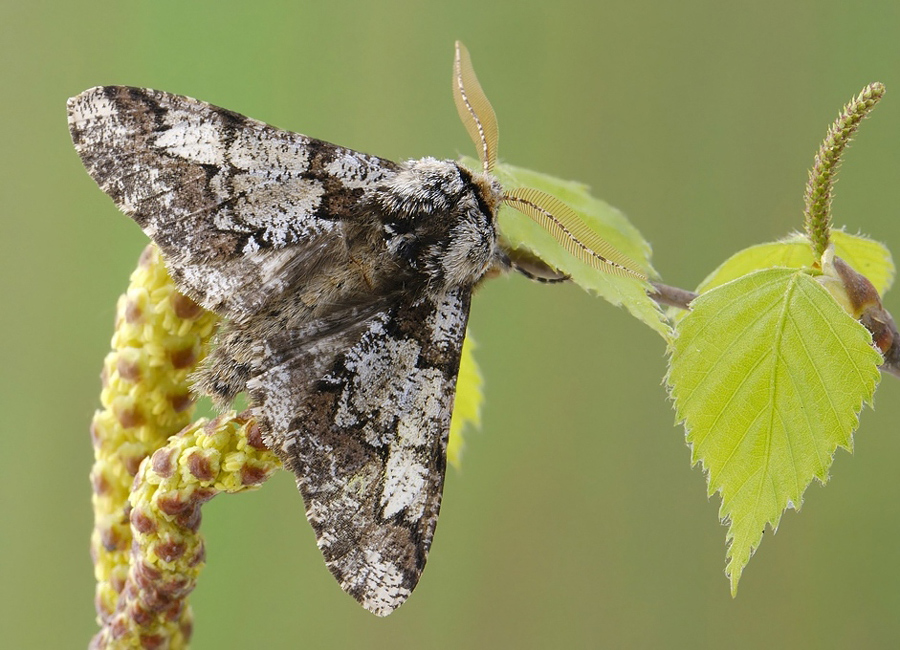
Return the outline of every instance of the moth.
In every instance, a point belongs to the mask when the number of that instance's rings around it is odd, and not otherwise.
[[[498,133],[495,115],[475,76],[467,50],[456,43],[452,89],[458,111],[479,152],[483,170],[470,170],[454,161],[425,158],[397,163],[277,128],[197,100],[160,91],[119,86],[96,87],[68,100],[68,123],[74,145],[92,179],[159,246],[179,290],[223,318],[213,350],[195,377],[195,389],[223,408],[245,391],[267,444],[294,474],[325,562],[342,587],[375,615],[386,616],[404,602],[417,584],[431,546],[441,502],[449,427],[460,357],[473,290],[486,276],[511,269],[557,281],[565,277],[524,253],[508,248],[497,233],[497,211],[505,202],[538,221],[578,259],[615,274],[644,278],[638,266],[588,229],[572,210],[551,196],[526,187],[506,192],[491,172],[496,164]]]

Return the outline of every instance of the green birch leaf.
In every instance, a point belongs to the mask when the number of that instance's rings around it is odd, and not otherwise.
[[[633,315],[668,340],[672,334],[667,319],[657,303],[648,297],[649,284],[633,278],[621,277],[593,269],[568,253],[549,233],[527,216],[508,206],[502,206],[498,216],[500,234],[512,248],[524,248],[552,267],[570,276],[571,280],[586,290],[599,295],[614,305],[623,306]],[[588,226],[618,250],[636,262],[650,278],[659,276],[650,264],[651,247],[621,212],[590,195],[587,186],[514,166],[501,163],[495,168],[495,174],[505,188],[530,187],[546,192],[569,205],[584,221]],[[462,158],[461,163],[471,169],[481,169],[481,164],[470,158]]]
[[[832,230],[831,239],[835,245],[835,254],[846,262],[855,270],[867,278],[875,287],[879,294],[883,296],[892,286],[895,274],[895,267],[890,252],[884,244],[860,235],[852,235],[840,230]]]
[[[796,233],[780,241],[752,246],[737,253],[727,260],[709,275],[697,288],[699,294],[756,270],[776,267],[807,268],[813,265],[813,253],[807,237],[803,234]],[[831,230],[831,240],[835,246],[835,254],[872,282],[879,294],[883,295],[892,285],[895,269],[890,253],[883,244],[859,235],[852,235],[840,230]]]
[[[684,422],[693,463],[701,462],[707,475],[709,495],[720,492],[722,500],[719,516],[728,526],[727,572],[734,595],[744,567],[760,542],[766,524],[776,531],[783,511],[789,507],[799,509],[805,489],[814,477],[824,484],[837,447],[852,449],[852,436],[862,404],[871,401],[879,376],[880,355],[872,348],[870,333],[847,314],[817,281],[802,271],[778,268],[754,272],[701,295],[677,326],[667,379],[679,419]]]
[[[449,463],[458,469],[460,466],[462,453],[464,446],[464,431],[469,427],[480,428],[481,422],[480,411],[483,400],[483,380],[472,352],[476,345],[467,331],[462,350],[447,450],[447,459]]]

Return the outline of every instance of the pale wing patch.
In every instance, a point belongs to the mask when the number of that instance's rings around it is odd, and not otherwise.
[[[295,137],[291,143],[283,138],[268,136],[265,130],[244,129],[236,133],[233,141],[228,148],[228,159],[231,165],[241,171],[261,173],[289,170],[294,174],[308,171],[310,166],[309,145],[310,139],[298,134],[291,134]]]
[[[236,231],[252,232],[256,235],[248,240],[248,246],[281,248],[288,245],[306,241],[320,233],[330,231],[336,226],[335,222],[325,221],[314,216],[326,191],[320,181],[301,177],[266,178],[248,174],[234,176],[232,186],[239,199],[235,202],[230,225]]]
[[[341,580],[341,587],[350,594],[360,594],[358,600],[367,610],[378,616],[387,616],[406,601],[411,592],[405,571],[378,550],[372,549],[349,560],[344,565],[346,578]]]
[[[336,426],[358,428],[366,442],[374,445],[392,443],[396,436],[396,425],[412,415],[419,392],[423,389],[435,388],[430,379],[440,372],[432,368],[418,368],[417,364],[421,353],[421,345],[413,339],[398,340],[387,336],[382,321],[375,321],[365,334],[360,344],[349,351],[345,358],[343,371],[349,371],[351,377],[340,395],[335,421]],[[328,375],[325,381],[337,381],[336,375]]]
[[[384,487],[381,502],[383,509],[383,516],[387,519],[405,511],[404,518],[413,522],[422,517],[426,492],[428,469],[419,459],[414,447],[407,447],[399,443],[393,446],[385,467]]]
[[[130,136],[130,130],[128,126],[117,119],[121,108],[108,97],[95,88],[89,90],[75,98],[71,98],[68,103],[68,123],[71,129],[76,129],[86,125],[103,124],[106,131],[105,137],[114,142],[119,141]]]
[[[440,309],[434,310],[429,319],[428,326],[433,333],[432,342],[442,345],[452,344],[460,339],[464,334],[465,322],[461,322],[457,315],[462,306],[457,295],[452,294],[447,296],[444,306]]]
[[[344,151],[338,155],[330,162],[325,165],[324,169],[326,173],[340,179],[345,188],[350,189],[364,189],[372,186],[371,170],[352,152],[348,151]]]
[[[194,112],[174,110],[167,113],[165,120],[169,127],[155,138],[155,146],[163,150],[170,156],[181,158],[188,162],[204,165],[222,166],[225,161],[225,151],[222,139],[223,132],[221,126],[205,119]]]
[[[379,551],[368,551],[365,560],[366,569],[362,573],[365,581],[360,590],[364,595],[361,603],[366,609],[379,616],[385,616],[391,613],[405,601],[411,593],[410,589],[405,586],[406,580],[404,573],[395,563],[385,559]],[[347,581],[347,587],[352,588],[356,587],[355,581]]]

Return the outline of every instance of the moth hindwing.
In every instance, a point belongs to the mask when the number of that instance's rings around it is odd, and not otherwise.
[[[376,615],[387,615],[406,600],[419,578],[432,542],[441,500],[449,423],[472,289],[490,270],[518,267],[528,275],[558,280],[567,277],[518,251],[504,251],[498,241],[496,213],[504,201],[540,223],[574,256],[597,269],[642,279],[641,269],[588,229],[571,209],[549,195],[524,187],[505,194],[492,173],[497,157],[498,132],[495,115],[475,76],[467,50],[457,42],[452,86],[458,111],[480,153],[484,171],[472,172],[452,161],[424,158],[399,164],[279,129],[197,100],[153,90],[117,86],[93,88],[68,101],[69,126],[74,144],[90,175],[160,248],[179,290],[224,318],[214,349],[197,375],[195,388],[225,407],[239,392],[247,392],[266,443],[294,473],[325,561],[344,589]]]

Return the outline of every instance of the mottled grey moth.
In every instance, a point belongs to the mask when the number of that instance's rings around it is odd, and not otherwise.
[[[453,91],[461,117],[479,149],[484,171],[472,171],[455,162],[428,158],[397,163],[282,130],[191,98],[154,90],[115,86],[93,88],[68,101],[68,120],[73,142],[90,175],[160,248],[179,290],[224,318],[213,350],[197,376],[195,389],[225,407],[238,393],[246,392],[267,444],[295,475],[325,562],[345,590],[376,615],[387,615],[404,602],[419,579],[432,541],[441,500],[447,440],[460,356],[473,289],[487,274],[512,268],[552,278],[555,272],[502,245],[495,220],[500,204],[506,202],[543,224],[571,253],[600,269],[642,277],[636,265],[581,225],[575,213],[555,199],[530,188],[505,192],[491,172],[496,160],[497,132],[495,116],[474,74],[466,49],[456,44]]]

